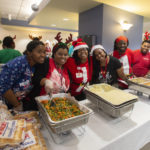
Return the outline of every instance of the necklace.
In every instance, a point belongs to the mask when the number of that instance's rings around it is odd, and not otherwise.
[[[100,66],[100,73],[102,74],[103,78],[106,78],[107,68],[107,57],[105,63],[105,68],[103,69],[104,68]]]

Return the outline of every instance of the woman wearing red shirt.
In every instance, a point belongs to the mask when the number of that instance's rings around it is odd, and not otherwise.
[[[69,88],[70,82],[70,81],[67,69],[66,68],[64,65],[66,63],[68,56],[68,48],[66,44],[60,42],[53,47],[53,51],[52,58],[49,59],[49,69],[47,74],[45,78],[44,78],[40,81],[40,85],[44,87],[41,90],[41,91],[40,95],[49,94],[54,94],[63,92],[67,92]]]
[[[72,45],[74,46],[72,58],[69,58],[65,66],[67,67],[70,77],[71,82],[70,87],[70,92],[73,97],[74,95],[76,99],[80,101],[81,100],[86,99],[85,93],[83,91],[84,86],[91,80],[92,70],[92,63],[91,59],[89,55],[88,46],[85,42],[82,42],[82,39],[78,39],[78,40],[73,42]]]

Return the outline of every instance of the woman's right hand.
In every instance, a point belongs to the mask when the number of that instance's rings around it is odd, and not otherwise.
[[[52,80],[51,82],[48,78],[46,81],[45,79],[45,85],[44,83],[45,90],[47,94],[52,94],[53,92],[53,85]]]

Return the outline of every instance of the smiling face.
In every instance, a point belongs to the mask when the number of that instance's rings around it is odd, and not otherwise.
[[[82,62],[86,62],[88,57],[88,50],[86,48],[82,48],[77,51],[78,56],[81,61]]]
[[[28,50],[27,54],[28,53],[31,60],[33,64],[39,63],[43,63],[45,59],[46,55],[46,50],[44,45],[40,45],[36,46],[30,53]]]
[[[97,61],[98,61],[102,62],[106,60],[106,53],[101,49],[97,49],[95,50],[94,51],[94,55]]]
[[[62,49],[64,48],[59,48],[54,55],[54,60],[57,65],[61,66],[65,64],[67,60],[68,56],[68,50],[66,48]]]
[[[149,51],[150,47],[150,43],[146,42],[144,42],[141,46],[141,53],[143,54],[147,54]]]
[[[116,44],[117,48],[120,53],[125,53],[125,52],[127,48],[127,42],[123,40],[121,40],[117,43]]]

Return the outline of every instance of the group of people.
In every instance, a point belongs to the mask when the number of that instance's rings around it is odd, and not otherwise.
[[[114,43],[114,47],[113,56],[120,60],[121,64],[122,62],[123,70],[124,74],[129,78],[138,77],[144,77],[148,76],[150,72],[149,73],[150,67],[150,55],[149,51],[150,47],[150,41],[148,40],[144,40],[141,45],[141,48],[137,50],[134,50],[134,51],[128,48],[129,42],[127,38],[123,36],[121,36],[117,38]],[[119,86],[123,88],[127,88],[128,86],[128,84],[121,79],[119,79]]]
[[[35,97],[41,95],[47,94],[64,93],[68,92],[78,100],[82,100],[86,98],[84,91],[84,87],[88,84],[107,83],[111,85],[116,86],[120,88],[127,88],[128,84],[128,78],[135,76],[147,76],[150,72],[150,53],[149,55],[150,42],[146,40],[141,44],[141,49],[134,51],[128,48],[129,41],[126,37],[122,36],[115,39],[114,46],[114,50],[112,55],[108,55],[106,49],[101,45],[94,45],[90,51],[88,45],[80,39],[72,42],[73,50],[72,57],[68,57],[68,51],[67,42],[65,43],[61,42],[60,38],[56,38],[59,42],[52,48],[52,58],[46,57],[46,48],[43,42],[36,40],[31,41],[27,46],[25,55],[20,56],[5,64],[1,73],[0,74],[0,95],[10,107],[14,107],[14,109],[19,110],[23,108],[23,110],[34,110],[38,108],[35,101]]]

